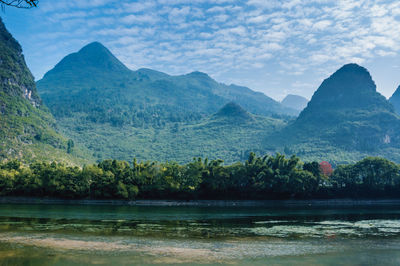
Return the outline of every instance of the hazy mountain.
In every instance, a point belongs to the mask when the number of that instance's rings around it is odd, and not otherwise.
[[[73,149],[70,142],[70,146],[68,149],[67,139],[64,138],[55,131],[55,121],[49,111],[43,104],[37,92],[33,76],[27,67],[23,56],[21,47],[18,43],[7,30],[0,17],[0,161],[6,159],[18,158],[26,162],[38,159],[63,161],[70,162],[76,160],[71,155],[67,155],[67,151],[72,153]]]
[[[348,64],[338,70],[321,84],[306,107],[295,121],[281,132],[279,134],[280,143],[285,143],[287,148],[293,153],[302,154],[313,153],[318,156],[327,156],[331,153],[339,153],[338,149],[347,151],[348,153],[357,152],[375,154],[380,154],[383,149],[398,148],[400,143],[399,135],[400,125],[399,116],[395,114],[393,107],[384,97],[376,91],[376,86],[369,73],[366,69],[355,64]]]
[[[281,104],[286,107],[291,108],[296,110],[301,111],[307,106],[308,100],[305,98],[301,96],[297,95],[289,94],[281,101]]]
[[[399,86],[390,98],[389,101],[393,106],[397,114],[400,114],[400,86]]]

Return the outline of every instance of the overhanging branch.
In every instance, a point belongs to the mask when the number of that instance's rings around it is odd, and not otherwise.
[[[37,7],[39,0],[0,0],[0,4],[3,8],[5,6],[10,6],[18,8],[23,8],[27,9],[35,7]]]

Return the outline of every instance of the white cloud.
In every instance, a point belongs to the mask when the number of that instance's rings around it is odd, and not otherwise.
[[[324,30],[328,28],[328,27],[332,25],[332,22],[328,20],[322,20],[317,22],[313,25],[313,29],[314,28],[318,30]]]
[[[85,43],[79,40],[98,40],[107,44],[127,64],[132,67],[146,66],[174,74],[184,73],[191,69],[199,69],[227,80],[242,68],[257,71],[272,71],[278,75],[293,75],[296,80],[302,75],[306,78],[307,73],[314,69],[321,71],[328,64],[334,67],[351,61],[364,63],[379,57],[390,57],[400,53],[400,1],[342,0],[245,0],[241,1],[229,0],[139,0],[135,1],[97,0],[92,1],[70,0],[61,0],[52,2],[43,1],[38,13],[37,33],[35,36],[43,47],[66,47],[66,43],[73,45]],[[311,91],[311,82],[304,82],[309,85]]]
[[[140,15],[130,14],[132,15],[128,15],[121,18],[120,19],[119,21],[124,24],[147,24],[154,24],[158,22],[159,20],[158,16],[147,14]]]

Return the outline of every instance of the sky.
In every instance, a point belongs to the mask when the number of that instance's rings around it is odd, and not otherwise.
[[[245,86],[279,100],[290,94],[302,95],[309,100],[322,81],[343,65],[349,63],[358,63],[368,69],[377,85],[377,90],[388,98],[400,84],[400,1],[394,0],[249,0],[238,1],[230,0],[68,0],[40,0],[38,8],[25,10],[6,7],[0,14],[9,30],[22,46],[27,63],[37,81],[67,54],[77,51],[89,42],[98,41],[104,44],[116,57],[133,70],[144,67],[175,75],[185,74],[194,71],[203,71],[220,82]]]

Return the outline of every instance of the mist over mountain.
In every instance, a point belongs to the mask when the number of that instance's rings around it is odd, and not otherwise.
[[[282,105],[296,110],[301,111],[307,106],[308,100],[302,96],[290,94],[286,96],[281,102]]]

